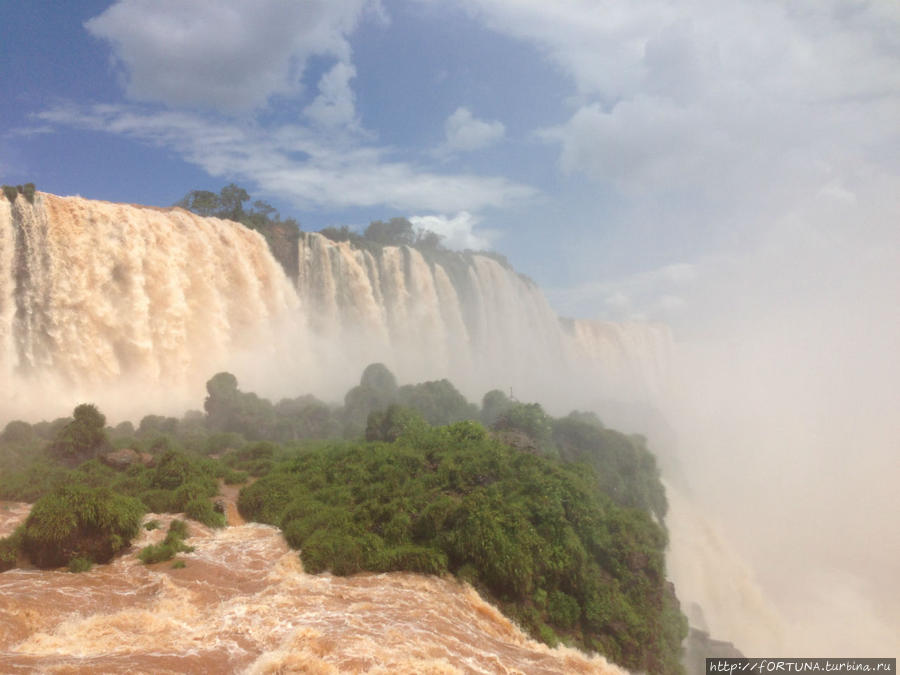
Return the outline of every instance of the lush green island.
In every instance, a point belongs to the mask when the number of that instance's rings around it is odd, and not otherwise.
[[[627,668],[656,673],[680,673],[680,649],[688,630],[671,585],[665,580],[666,501],[656,462],[642,437],[607,429],[594,414],[575,412],[559,419],[547,415],[539,404],[519,402],[496,390],[486,393],[480,407],[471,404],[446,380],[399,386],[387,367],[373,363],[339,406],[306,395],[274,403],[239,388],[235,376],[221,372],[208,381],[204,411],[191,411],[180,418],[148,415],[136,427],[128,421],[111,428],[95,405],[79,404],[72,417],[34,424],[13,420],[0,435],[0,499],[35,502],[28,519],[10,536],[0,541],[0,571],[27,559],[39,567],[68,566],[74,572],[107,562],[130,547],[145,513],[184,513],[186,517],[218,528],[226,522],[213,503],[220,482],[243,485],[237,505],[245,518],[280,527],[289,545],[300,550],[306,571],[340,574],[404,570],[428,574],[451,574],[473,585],[533,636],[551,645],[561,642],[602,653]],[[138,552],[148,565],[172,558],[187,549],[188,526],[176,519],[163,542]]]

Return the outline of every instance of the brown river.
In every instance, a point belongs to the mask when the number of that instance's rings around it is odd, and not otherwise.
[[[131,549],[108,565],[97,566],[85,573],[16,569],[0,574],[0,673],[380,673],[387,674],[454,673],[625,673],[602,658],[567,648],[551,649],[530,639],[469,587],[452,580],[404,573],[366,574],[349,577],[305,574],[298,554],[290,550],[276,528],[241,522],[229,499],[229,527],[216,531],[189,520],[191,553],[178,555],[186,567],[173,569],[171,561],[146,566],[135,557],[140,547],[160,541],[174,515],[147,515],[161,522],[160,529],[142,532]],[[0,503],[0,536],[5,536],[28,515],[27,504]]]

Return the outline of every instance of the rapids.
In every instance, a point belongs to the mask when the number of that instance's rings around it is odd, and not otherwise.
[[[187,566],[176,570],[169,561],[146,567],[134,555],[140,547],[161,540],[173,515],[149,515],[163,527],[142,533],[132,548],[112,562],[83,573],[14,569],[0,575],[0,668],[5,672],[80,673],[228,673],[522,673],[625,673],[599,656],[589,656],[568,648],[551,649],[530,639],[471,588],[453,580],[402,573],[356,575],[350,578],[305,574],[297,553],[289,550],[277,529],[257,524],[238,525],[215,531],[189,520],[191,553],[178,555]],[[0,504],[0,531],[8,531],[27,514],[27,504]]]

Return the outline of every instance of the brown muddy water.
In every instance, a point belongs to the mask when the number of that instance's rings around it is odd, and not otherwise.
[[[169,561],[146,567],[135,556],[140,547],[162,540],[173,515],[147,515],[161,522],[160,529],[142,532],[131,549],[112,563],[80,574],[19,568],[0,574],[0,673],[379,673],[383,674],[520,673],[625,673],[598,656],[590,657],[569,648],[550,649],[530,639],[469,587],[447,579],[403,573],[357,575],[350,578],[305,574],[298,554],[290,550],[276,528],[257,524],[237,524],[215,531],[189,520],[191,553],[178,556],[187,566],[176,570]],[[0,504],[0,536],[10,533],[28,514],[28,505],[5,503]]]

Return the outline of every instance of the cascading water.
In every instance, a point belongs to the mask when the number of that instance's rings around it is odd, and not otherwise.
[[[608,398],[644,400],[663,386],[671,341],[667,326],[638,323],[617,324],[595,321],[558,319],[539,287],[489,256],[478,254],[427,255],[409,247],[384,247],[371,252],[329,240],[316,232],[301,235],[297,290],[310,318],[309,327],[320,342],[337,339],[349,342],[359,370],[373,360],[384,360],[403,382],[448,376],[473,399],[493,387],[509,388],[521,399],[553,400],[560,406],[586,405]]]
[[[399,573],[345,577],[305,574],[297,554],[289,550],[277,529],[259,524],[243,524],[216,531],[192,522],[190,543],[196,550],[180,556],[187,566],[174,570],[169,562],[145,566],[134,555],[138,547],[159,542],[172,515],[149,515],[164,527],[142,533],[133,548],[111,563],[78,575],[60,571],[11,570],[0,575],[0,660],[3,672],[124,673],[341,673],[506,673],[623,675],[623,671],[598,656],[588,656],[567,647],[551,649],[530,639],[469,587],[448,579]],[[24,504],[0,504],[0,531],[8,530],[28,512]]]
[[[355,248],[314,233],[302,235],[299,245],[299,272],[295,283],[285,275],[258,234],[232,222],[200,217],[180,209],[155,209],[37,193],[33,206],[23,198],[0,202],[0,367],[7,386],[0,401],[0,418],[68,413],[78,403],[89,399],[113,417],[160,412],[179,412],[202,401],[204,382],[218,370],[231,370],[245,387],[271,397],[309,392],[335,398],[352,386],[367,363],[384,361],[402,383],[447,377],[474,401],[491,388],[511,389],[519,399],[551,401],[562,408],[595,406],[599,400],[642,398],[663,383],[671,335],[660,325],[559,320],[537,286],[487,255],[444,253],[430,257],[410,247]],[[59,409],[33,409],[32,401],[50,398]]]
[[[161,210],[37,194],[34,206],[23,199],[0,203],[0,367],[6,382],[0,412],[19,412],[36,391],[51,394],[42,398],[68,398],[66,407],[74,407],[73,398],[99,394],[99,404],[141,391],[142,407],[172,396],[177,403],[186,403],[184,393],[196,389],[208,375],[227,365],[233,355],[267,341],[279,317],[296,310],[296,295],[259,234],[220,220],[199,217],[182,210]]]

